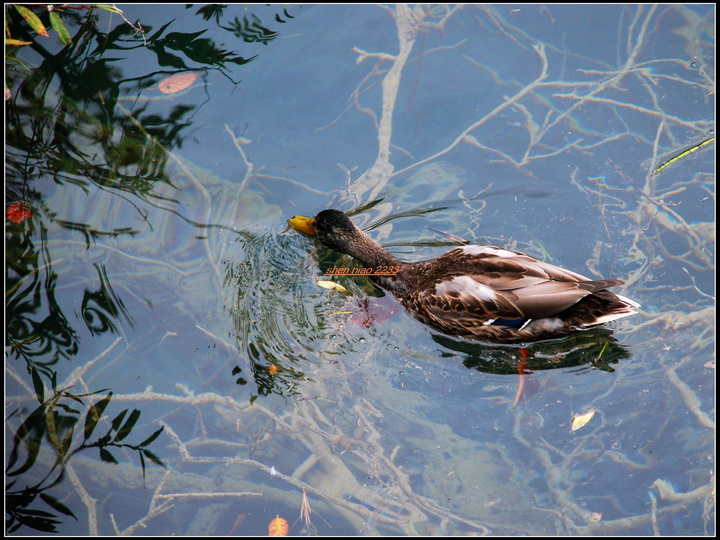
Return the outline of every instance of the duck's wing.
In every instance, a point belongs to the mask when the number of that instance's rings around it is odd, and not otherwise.
[[[469,324],[469,319],[474,319],[478,325],[497,324],[497,320],[522,322],[527,320],[551,317],[569,308],[590,294],[623,283],[618,280],[592,280],[584,276],[538,260],[521,253],[488,246],[466,246],[451,251],[434,261],[424,271],[424,283],[414,295],[414,303],[424,305],[429,317],[447,324]]]

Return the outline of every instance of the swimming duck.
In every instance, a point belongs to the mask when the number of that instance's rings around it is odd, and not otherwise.
[[[342,211],[330,209],[321,211],[313,218],[296,216],[287,221],[293,229],[316,238],[326,247],[353,257],[374,273],[367,275],[376,285],[394,295],[415,318],[442,333],[489,342],[510,344],[537,341],[559,337],[633,314],[640,305],[606,289],[625,283],[617,279],[594,280],[577,273],[538,260],[523,253],[488,245],[468,245],[455,248],[437,258],[417,263],[407,263],[400,261],[362,231]]]

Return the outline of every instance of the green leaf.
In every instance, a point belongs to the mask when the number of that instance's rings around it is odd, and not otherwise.
[[[107,11],[118,14],[122,15],[123,11],[118,8],[114,5],[110,4],[95,4],[94,7]]]
[[[15,516],[20,524],[30,528],[44,532],[57,532],[55,526],[61,524],[61,521],[44,517],[37,517],[29,512],[22,512],[24,513],[19,513]],[[53,518],[56,516],[49,514]]]
[[[118,462],[110,452],[104,448],[100,448],[100,457],[104,462],[113,463],[117,464]]]
[[[84,434],[86,442],[92,434],[98,423],[105,409],[110,402],[112,395],[112,391],[107,396],[91,407],[87,414],[85,423]]]
[[[111,442],[111,438],[110,434],[106,434],[95,442],[92,446],[97,446],[102,447],[107,445]]]
[[[153,442],[163,431],[164,430],[164,426],[155,432],[147,439],[138,445],[139,447],[143,447],[147,446]]]
[[[41,444],[46,431],[47,426],[45,416],[45,406],[43,405],[31,413],[25,421],[18,429],[13,439],[13,447],[8,458],[8,463],[6,469],[6,476],[13,476],[24,473],[32,467],[35,462],[40,451]],[[17,469],[13,471],[9,470],[15,465],[18,460],[19,449],[23,441],[25,442],[24,446],[27,452],[27,456],[25,462]]]
[[[16,9],[20,14],[28,23],[33,30],[38,34],[44,37],[50,37],[42,22],[40,20],[32,11],[25,7],[20,5],[15,5]]]
[[[146,469],[145,460],[143,456],[142,451],[140,451],[139,454],[141,465],[142,470],[143,484],[145,481],[145,476],[146,478],[145,471]]]
[[[108,432],[108,437],[111,432],[116,432],[119,430],[122,423],[128,411],[128,409],[124,409],[118,416],[114,418],[111,425],[111,429]]]
[[[117,434],[113,442],[119,442],[126,438],[131,432],[134,426],[139,418],[141,414],[140,410],[134,409],[130,415],[127,421]]]
[[[74,433],[74,426],[72,426],[70,430],[66,435],[61,442],[61,448],[62,456],[66,456],[71,446]]]
[[[162,460],[149,450],[143,448],[142,453],[143,455],[158,465],[162,466],[163,467],[165,466]]]
[[[72,44],[72,39],[69,32],[62,21],[59,15],[54,11],[49,12],[50,21],[54,30],[57,32],[61,43],[66,46]]]
[[[34,366],[31,366],[31,376],[35,393],[38,400],[41,405],[44,401],[44,395],[45,391],[43,382],[37,370]]]
[[[80,397],[74,395],[67,391],[65,391],[65,396],[77,402],[82,405],[84,405],[84,403],[80,398]]]
[[[40,498],[55,510],[65,515],[71,516],[77,520],[77,518],[71,510],[66,506],[53,497],[44,492],[40,493]]]
[[[57,403],[56,408],[61,410],[69,414],[73,414],[78,416],[80,415],[80,411],[62,403]]]

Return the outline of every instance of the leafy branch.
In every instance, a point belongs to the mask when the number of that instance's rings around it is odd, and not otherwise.
[[[43,37],[51,38],[44,23],[42,22],[41,17],[44,13],[47,13],[51,27],[56,32],[61,43],[65,46],[72,44],[72,39],[60,15],[66,10],[87,10],[90,12],[96,8],[120,15],[127,24],[132,27],[135,31],[144,35],[142,27],[138,25],[136,26],[129,22],[121,10],[113,4],[103,4],[81,5],[75,6],[69,5],[65,5],[61,7],[52,5],[36,6],[41,12],[39,16],[28,7],[22,5],[14,4],[13,6],[34,32]],[[12,46],[19,46],[32,44],[32,42],[24,41],[12,38],[8,24],[6,24],[6,37],[5,44]],[[8,19],[10,19],[9,13],[7,13]]]
[[[164,467],[162,460],[148,448],[163,432],[163,426],[137,445],[123,442],[129,437],[141,415],[140,409],[124,409],[112,420],[106,433],[93,441],[92,437],[112,399],[112,391],[87,409],[81,443],[73,447],[76,429],[83,414],[75,405],[85,406],[84,398],[99,394],[105,390],[77,396],[67,389],[57,390],[53,379],[53,396],[45,400],[45,389],[40,374],[31,366],[31,375],[36,396],[40,404],[22,423],[15,432],[6,470],[7,477],[19,476],[32,468],[37,462],[44,437],[48,438],[56,454],[56,461],[42,480],[35,485],[11,492],[15,479],[6,486],[6,532],[11,532],[23,525],[46,532],[55,532],[56,515],[46,511],[28,508],[37,496],[57,512],[75,517],[69,509],[45,492],[61,480],[63,473],[62,466],[57,478],[50,480],[58,465],[64,465],[75,453],[88,448],[98,448],[101,461],[117,464],[118,460],[109,450],[125,448],[138,452],[143,478],[145,479],[146,459]],[[23,448],[25,453],[24,460],[20,458]]]

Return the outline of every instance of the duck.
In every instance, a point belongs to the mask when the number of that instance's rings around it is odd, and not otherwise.
[[[634,314],[641,305],[608,289],[625,283],[618,279],[592,279],[575,272],[541,261],[521,252],[489,245],[466,245],[454,248],[437,258],[419,262],[403,262],[395,257],[363,231],[342,211],[334,209],[320,211],[315,217],[294,216],[287,222],[292,229],[316,239],[326,247],[352,257],[364,266],[362,273],[383,290],[393,295],[415,319],[446,335],[499,344],[517,344],[549,340],[592,328]]]

